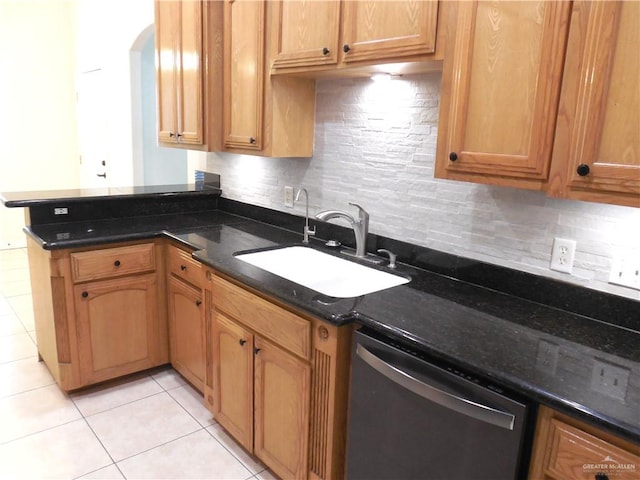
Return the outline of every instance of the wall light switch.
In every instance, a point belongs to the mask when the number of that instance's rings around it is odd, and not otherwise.
[[[616,255],[613,259],[612,266],[609,279],[609,283],[615,284],[635,289],[640,291],[640,253],[627,252]]]

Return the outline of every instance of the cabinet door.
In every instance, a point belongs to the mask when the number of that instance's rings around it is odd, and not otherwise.
[[[259,337],[255,338],[255,455],[262,460],[281,478],[307,478],[310,396],[310,369],[309,365]]]
[[[434,0],[418,1],[343,1],[343,23],[342,45],[340,46],[341,60],[345,62],[394,58],[432,53],[435,51],[438,2]]]
[[[202,303],[202,292],[170,275],[168,283],[168,310],[170,334],[170,357],[173,367],[185,377],[202,392],[204,387],[205,373],[204,310]]]
[[[178,91],[177,95],[178,107],[178,142],[193,145],[200,145],[204,144],[203,107],[203,82],[202,77],[203,73],[202,58],[203,47],[202,42],[202,3],[198,1],[180,1],[179,70]]]
[[[249,452],[253,452],[253,337],[251,333],[239,325],[218,312],[215,312],[212,335],[213,363],[213,381],[214,397],[213,414],[215,419]]]
[[[278,52],[272,67],[279,68],[336,64],[338,59],[340,10],[340,1],[324,1],[302,0],[300,1],[278,1],[276,10],[278,33]]]
[[[576,1],[573,8],[556,143],[554,147],[553,167],[560,179],[551,194],[640,207],[640,56],[637,49],[640,44],[640,2],[600,2]]]
[[[159,353],[161,349],[158,316],[157,282],[155,274],[92,282],[74,287],[79,355],[82,360],[80,367],[83,384],[98,382],[155,366],[162,363]]]
[[[225,26],[224,39],[224,68],[225,72],[224,93],[224,141],[225,147],[232,147],[258,150],[262,148],[263,99],[264,55],[264,22],[265,2],[249,0],[226,0],[224,7]]]
[[[523,1],[475,1],[454,3],[458,10],[455,37],[447,48],[443,75],[436,169],[436,177],[539,189],[548,177],[571,2]]]
[[[180,60],[178,54],[180,30],[179,22],[181,7],[181,1],[155,0],[155,41],[156,59],[157,107],[158,141],[166,143],[173,143],[177,142],[178,122],[177,96],[178,90],[178,65]]]

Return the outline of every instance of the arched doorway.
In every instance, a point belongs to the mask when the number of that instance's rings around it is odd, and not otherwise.
[[[134,43],[131,50],[131,68],[133,167],[134,183],[138,185],[187,184],[187,150],[159,147],[157,143],[157,129],[156,112],[157,108],[156,91],[154,36],[154,27],[150,25],[142,31]]]

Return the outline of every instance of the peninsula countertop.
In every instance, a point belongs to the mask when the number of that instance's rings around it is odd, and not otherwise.
[[[236,252],[300,243],[302,233],[275,225],[272,220],[279,215],[266,212],[263,221],[225,210],[216,205],[213,209],[188,212],[157,213],[131,217],[124,221],[114,218],[31,225],[25,229],[44,249],[75,248],[131,240],[164,236],[194,249],[193,256],[204,264],[265,294],[335,324],[357,322],[471,374],[482,376],[502,388],[524,395],[533,400],[576,415],[635,442],[640,442],[640,305],[632,300],[622,301],[621,323],[616,320],[614,311],[611,318],[593,318],[529,300],[404,263],[399,264],[398,271],[411,277],[410,283],[359,297],[346,299],[326,298],[314,291],[234,258]],[[627,383],[625,390],[602,391],[594,377],[594,369],[598,364],[613,365],[624,373]],[[315,239],[312,246],[332,254],[338,254]],[[556,352],[547,358],[548,347]]]

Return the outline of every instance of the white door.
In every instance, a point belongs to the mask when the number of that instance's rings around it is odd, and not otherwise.
[[[78,135],[81,173],[80,175],[81,189],[109,189],[109,173],[107,157],[107,140],[106,107],[105,102],[106,98],[102,70],[98,69],[79,74],[77,103],[78,115]]]

